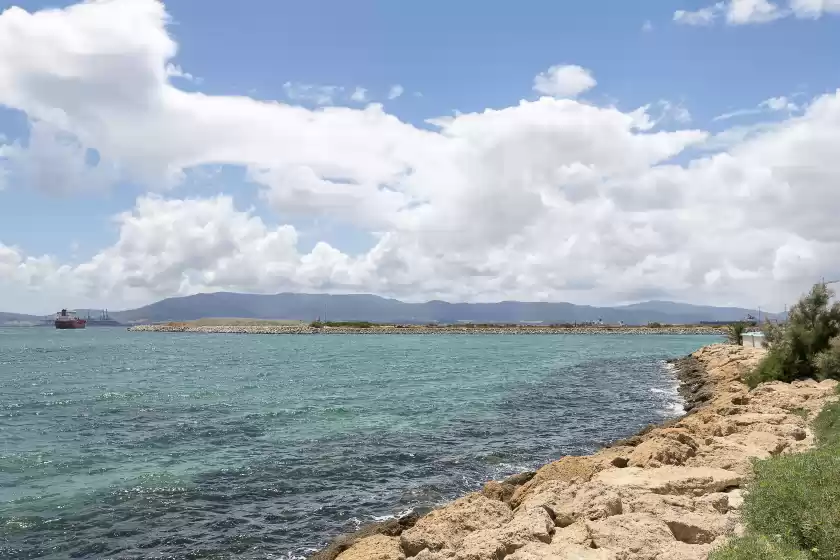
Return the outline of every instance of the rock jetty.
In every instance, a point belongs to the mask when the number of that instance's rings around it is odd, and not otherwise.
[[[751,459],[804,451],[814,444],[807,417],[812,419],[835,394],[836,381],[800,381],[789,384],[777,382],[764,384],[751,391],[739,381],[743,373],[756,365],[764,350],[719,344],[706,347],[677,363],[692,412],[666,426],[655,427],[589,456],[565,456],[533,473],[525,473],[504,481],[487,483],[482,490],[463,497],[420,518],[412,517],[366,528],[363,532],[338,539],[310,559],[320,560],[700,560],[729,537],[743,531],[739,514],[743,501],[742,488],[752,475]]]
[[[292,334],[328,334],[403,335],[465,334],[476,335],[488,334],[497,335],[562,335],[566,334],[589,335],[723,335],[724,331],[721,327],[709,326],[674,326],[652,327],[585,326],[571,327],[527,326],[415,326],[378,325],[369,327],[352,327],[334,326],[314,327],[310,325],[240,325],[220,326],[192,325],[188,323],[169,323],[165,324],[140,325],[127,328],[133,332],[152,332],[222,334],[261,334],[265,335]]]

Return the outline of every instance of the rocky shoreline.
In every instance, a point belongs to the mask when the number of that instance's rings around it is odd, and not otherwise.
[[[566,456],[531,473],[524,473],[499,482],[488,482],[484,488],[420,517],[416,515],[366,527],[356,533],[338,538],[310,560],[700,560],[729,537],[743,531],[739,515],[743,487],[752,475],[751,459],[804,451],[814,444],[807,418],[813,418],[835,395],[836,381],[798,381],[791,384],[766,383],[751,391],[740,380],[743,373],[756,366],[764,350],[717,344],[705,347],[683,359],[673,361],[688,413],[679,419],[642,430],[639,434],[612,444],[590,456]]]
[[[726,333],[723,328],[715,326],[674,326],[652,327],[585,326],[573,327],[525,326],[498,327],[476,326],[396,326],[386,325],[363,328],[355,327],[315,327],[308,325],[193,326],[187,323],[170,323],[166,324],[140,325],[129,327],[129,331],[138,332],[196,333],[207,334],[248,334],[271,335],[291,334],[304,335],[360,335],[438,335],[442,334],[475,335],[608,335],[699,335],[722,336]]]

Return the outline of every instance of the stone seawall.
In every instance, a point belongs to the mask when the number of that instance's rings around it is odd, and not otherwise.
[[[675,363],[690,412],[678,420],[646,430],[589,456],[565,456],[533,473],[525,473],[504,481],[487,483],[484,488],[420,517],[410,517],[368,527],[356,534],[339,538],[311,560],[700,560],[730,536],[743,531],[739,513],[743,502],[742,488],[752,475],[751,459],[804,451],[814,444],[809,422],[835,395],[836,381],[800,381],[790,384],[766,383],[751,391],[739,380],[744,372],[756,366],[764,350],[719,344],[706,347]]]
[[[347,327],[313,327],[309,325],[195,326],[185,323],[172,323],[170,324],[140,325],[127,328],[133,332],[152,332],[222,334],[256,334],[267,335],[290,334],[328,334],[403,335],[467,334],[474,335],[488,334],[499,335],[559,335],[570,334],[583,335],[711,335],[724,336],[724,330],[719,327],[691,326],[673,326],[657,328],[649,327],[543,327],[537,326],[487,327],[443,326],[439,327],[419,326],[375,326],[367,328]]]

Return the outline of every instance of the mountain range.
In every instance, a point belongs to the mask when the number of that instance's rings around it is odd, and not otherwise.
[[[310,321],[317,319],[333,321],[368,321],[378,323],[401,323],[410,324],[473,322],[478,323],[581,323],[601,320],[605,323],[638,325],[656,322],[671,324],[689,324],[713,321],[738,321],[750,315],[756,316],[758,311],[732,307],[715,307],[663,301],[653,301],[613,307],[598,307],[565,303],[505,301],[496,303],[450,303],[436,300],[423,303],[412,303],[371,295],[332,295],[284,293],[268,295],[220,292],[168,298],[140,308],[110,313],[111,317],[124,324],[134,324],[216,318],[284,319]],[[0,313],[0,324],[39,322],[43,317],[5,313]],[[87,310],[78,310],[79,316],[87,316]],[[767,314],[771,318],[778,318],[777,314]],[[98,315],[99,311],[91,311],[91,315]]]

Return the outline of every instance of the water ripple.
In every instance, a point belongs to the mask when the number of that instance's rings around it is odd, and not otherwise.
[[[679,411],[674,381],[661,360],[690,352],[711,340],[703,337],[611,337],[607,346],[600,337],[409,337],[277,337],[158,335],[106,329],[58,332],[41,329],[0,330],[0,438],[0,558],[31,559],[99,558],[147,559],[226,558],[300,560],[337,534],[411,510],[423,512],[485,482],[535,467],[567,453],[583,453]]]

